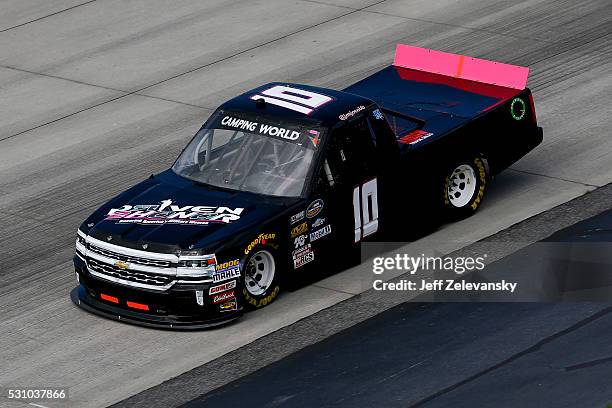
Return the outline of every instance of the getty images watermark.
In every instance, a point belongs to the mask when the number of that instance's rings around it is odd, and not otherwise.
[[[372,258],[372,272],[377,276],[372,283],[373,289],[379,291],[407,291],[420,292],[424,291],[478,293],[496,292],[503,293],[514,293],[517,288],[518,284],[504,279],[494,281],[473,279],[478,275],[473,272],[481,272],[485,269],[487,254],[480,256],[427,256],[423,254],[417,257],[406,254],[396,254],[392,256],[380,256]],[[381,275],[392,271],[401,274],[408,273],[412,276],[408,278],[386,282]]]

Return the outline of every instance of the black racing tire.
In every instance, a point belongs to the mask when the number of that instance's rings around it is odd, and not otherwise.
[[[446,216],[452,221],[463,219],[468,217],[474,214],[482,204],[487,189],[488,177],[488,166],[486,160],[478,154],[470,157],[454,161],[447,169],[443,177],[442,204]]]
[[[276,250],[270,246],[264,245],[258,245],[253,248],[245,259],[243,270],[241,275],[242,285],[242,296],[244,301],[245,309],[250,310],[262,308],[273,302],[277,298],[281,291],[281,275],[282,265],[279,260],[280,259]],[[268,276],[271,272],[272,276]]]

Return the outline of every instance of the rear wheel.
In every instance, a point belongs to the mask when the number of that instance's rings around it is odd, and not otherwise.
[[[485,160],[479,156],[476,156],[471,158],[457,161],[451,165],[446,173],[444,181],[443,198],[443,204],[445,211],[451,219],[459,219],[467,217],[475,213],[480,206],[485,195],[487,184],[487,168]]]
[[[280,291],[278,268],[278,263],[271,249],[259,247],[254,249],[245,262],[243,277],[243,296],[247,307],[253,309],[264,307],[276,299]]]

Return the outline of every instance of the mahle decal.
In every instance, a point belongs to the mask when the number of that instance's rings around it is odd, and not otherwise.
[[[171,199],[160,201],[160,204],[149,204],[125,205],[120,208],[111,208],[104,219],[114,221],[118,223],[142,224],[151,225],[170,224],[193,225],[207,225],[210,223],[222,223],[229,224],[239,219],[245,208],[236,208],[209,206],[174,205]]]
[[[229,279],[236,278],[240,276],[240,263],[238,259],[233,260],[229,261],[219,264],[217,264],[215,272],[213,275],[213,282],[215,283],[224,281]]]

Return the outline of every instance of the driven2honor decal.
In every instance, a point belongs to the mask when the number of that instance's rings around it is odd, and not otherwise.
[[[213,206],[173,205],[173,200],[164,200],[159,204],[153,204],[125,205],[120,208],[111,208],[104,219],[114,221],[119,224],[127,223],[132,224],[158,225],[163,224],[200,225],[207,225],[210,223],[222,223],[229,224],[235,221],[239,220],[244,208],[215,207]]]

